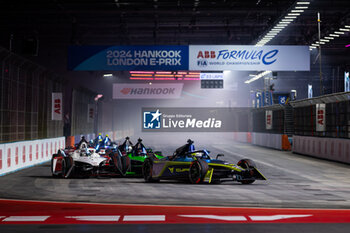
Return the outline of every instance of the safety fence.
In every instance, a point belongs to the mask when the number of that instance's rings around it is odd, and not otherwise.
[[[26,59],[12,53],[0,47],[0,64],[1,68],[0,75],[0,143],[25,140],[30,140],[54,137],[63,136],[63,121],[51,121],[51,112],[52,92],[62,92],[62,81],[60,77],[50,72],[44,68]]]
[[[338,93],[315,98],[291,102],[293,106],[294,116],[294,135],[307,136],[327,137],[332,138],[350,138],[350,92],[343,93]]]
[[[61,148],[65,148],[65,137],[60,137],[56,138],[52,138],[39,140],[31,140],[25,141],[0,144],[0,175],[3,175],[7,173],[16,171],[24,168],[42,163],[50,160],[52,155],[57,152]]]

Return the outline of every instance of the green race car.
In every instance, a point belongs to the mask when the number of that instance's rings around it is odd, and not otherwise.
[[[152,152],[154,151],[150,148],[146,148],[142,142],[142,138],[139,138],[137,143],[134,146],[129,137],[126,137],[124,142],[117,148],[121,151],[122,155],[125,155],[129,157],[131,162],[130,170],[125,174],[127,175],[142,176],[142,170],[143,164],[146,158],[163,159],[162,153],[159,151]]]

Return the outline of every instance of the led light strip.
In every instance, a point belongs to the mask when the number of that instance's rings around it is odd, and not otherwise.
[[[346,32],[350,32],[350,25],[346,25],[336,30],[332,33],[329,34],[318,41],[316,41],[309,46],[309,49],[310,51],[318,47],[320,44],[323,45],[329,42],[337,37],[339,37],[345,35]]]
[[[267,75],[268,74],[272,73],[272,71],[266,71],[262,72],[256,75],[252,78],[244,82],[247,84],[248,84],[261,78]]]
[[[309,8],[310,1],[298,1],[285,16],[260,40],[256,43],[256,46],[262,46],[268,43],[269,42],[280,32],[292,22],[302,13]]]

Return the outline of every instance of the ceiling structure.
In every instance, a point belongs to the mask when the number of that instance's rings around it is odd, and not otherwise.
[[[13,41],[35,36],[40,42],[47,42],[54,46],[74,44],[108,44],[119,45],[158,44],[233,44],[240,45],[255,44],[287,11],[296,1],[292,0],[230,0],[207,1],[203,0],[90,0],[83,1],[43,0],[39,1],[9,1],[1,6],[0,23],[2,37],[0,42],[7,48],[12,34]],[[349,0],[312,0],[308,8],[273,40],[268,44],[287,44],[310,45],[317,39],[317,12],[321,12],[322,26],[322,32],[330,31],[341,24],[349,23],[348,16],[350,12]],[[327,46],[343,47],[350,42],[346,36],[335,40]]]

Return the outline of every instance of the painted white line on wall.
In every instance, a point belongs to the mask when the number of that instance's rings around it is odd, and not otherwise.
[[[232,221],[247,221],[247,218],[243,216],[228,216],[210,215],[177,215],[181,217],[194,218],[198,218],[213,219],[217,220]]]
[[[8,217],[2,220],[4,222],[9,222],[26,221],[35,221],[42,222],[48,219],[51,216],[12,216]]]
[[[311,215],[274,215],[270,216],[249,216],[250,219],[254,221],[273,221],[285,219],[296,218],[303,218],[313,216]]]
[[[125,215],[123,219],[123,221],[165,221],[165,215]]]
[[[67,216],[64,218],[70,218],[75,219],[79,221],[115,221],[115,222],[119,221],[120,217],[121,216],[102,215],[104,216],[100,215],[102,216]]]

